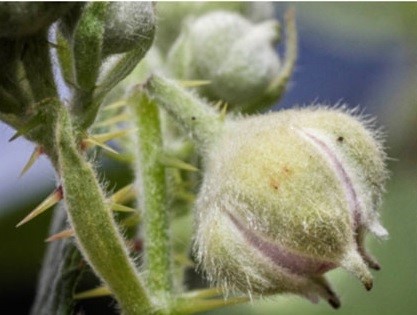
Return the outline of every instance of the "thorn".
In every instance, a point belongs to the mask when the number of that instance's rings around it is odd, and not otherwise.
[[[129,115],[125,113],[123,113],[118,115],[117,115],[105,120],[99,122],[95,124],[94,123],[94,127],[103,127],[116,124],[117,123],[124,121],[126,121],[129,119]]]
[[[97,297],[107,296],[112,294],[110,290],[105,286],[102,286],[97,288],[85,291],[75,294],[73,298],[76,299],[87,299]]]
[[[181,304],[178,308],[178,314],[187,314],[204,312],[216,309],[222,307],[230,306],[234,305],[248,302],[251,298],[247,296],[237,296],[226,299],[224,298],[204,299],[195,299],[196,303],[185,303]]]
[[[110,110],[117,109],[123,107],[127,105],[127,102],[125,100],[121,100],[116,102],[115,102],[108,105],[103,108],[103,110],[108,111],[106,110]]]
[[[57,44],[50,41],[47,41],[47,43],[51,48],[56,49],[63,48],[62,46]]]
[[[111,140],[122,137],[132,132],[137,130],[137,128],[130,128],[132,129],[127,129],[121,130],[105,133],[100,134],[92,135],[86,139],[93,138],[98,142],[103,143],[104,143]]]
[[[27,122],[27,124],[16,131],[16,133],[7,141],[11,142],[23,135],[26,135],[28,132],[36,127],[41,124],[41,120],[39,116],[35,116]]]
[[[88,138],[81,141],[84,143],[82,145],[86,148],[92,147],[93,146],[97,146],[105,150],[117,155],[119,153],[110,147],[103,143],[102,143],[91,137]]]
[[[39,146],[35,148],[29,159],[23,168],[19,176],[19,178],[23,176],[33,165],[44,152],[42,147],[40,146]]]
[[[184,268],[185,267],[194,268],[195,266],[195,264],[187,255],[178,253],[174,253],[173,258],[175,262],[176,262]]]
[[[50,242],[60,240],[67,238],[72,237],[76,234],[75,233],[73,229],[67,229],[57,233],[50,236],[46,239],[45,238],[45,242]]]
[[[122,205],[123,204],[114,203],[111,205],[111,209],[114,211],[121,212],[135,212],[136,210],[136,209]]]
[[[211,81],[207,80],[181,80],[177,82],[183,87],[186,88],[190,88],[203,86],[211,84]]]
[[[224,101],[221,100],[217,101],[217,102],[213,104],[213,108],[214,107],[216,111],[220,112],[222,108],[223,102]]]
[[[19,227],[24,224],[31,220],[45,211],[59,202],[63,198],[63,194],[62,187],[60,186],[43,201],[32,211],[22,220],[15,227]]]
[[[112,202],[115,203],[119,203],[119,204],[127,202],[133,199],[134,199],[135,195],[134,186],[133,184],[129,184],[120,189],[116,192],[110,197]]]
[[[132,164],[135,160],[132,154],[128,154],[120,152],[119,152],[116,154],[113,153],[109,151],[103,151],[103,155],[104,154],[109,158],[119,162],[123,164],[129,165],[133,165]]]
[[[223,120],[226,118],[227,113],[228,103],[224,103],[224,104],[221,109],[220,112],[220,119]]]
[[[223,292],[221,288],[213,287],[214,288],[210,288],[196,289],[195,290],[186,292],[181,295],[181,298],[186,299],[184,300],[201,299],[212,298],[222,296]]]
[[[170,167],[179,169],[187,171],[196,172],[198,171],[198,168],[175,157],[166,155],[167,154],[160,154],[158,158],[159,162],[166,167]]]
[[[189,192],[185,190],[180,190],[176,193],[176,197],[181,200],[191,203],[195,202],[196,198],[195,194]]]
[[[141,220],[140,216],[138,212],[134,212],[133,214],[124,219],[120,222],[120,225],[126,228],[132,227],[137,225],[139,224]]]

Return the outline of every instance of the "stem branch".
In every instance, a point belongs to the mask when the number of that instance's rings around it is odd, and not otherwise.
[[[214,108],[205,103],[190,92],[186,90],[174,81],[170,80],[155,75],[150,78],[145,87],[149,92],[150,96],[154,98],[156,102],[165,108],[185,129],[191,133],[200,151],[204,151],[213,140],[216,139],[221,130],[223,123],[222,115],[217,112]]]
[[[160,303],[166,303],[172,286],[172,277],[170,256],[169,225],[169,216],[167,210],[165,168],[160,162],[159,157],[163,150],[163,143],[160,124],[159,110],[154,101],[150,99],[146,92],[137,89],[130,98],[129,102],[134,113],[136,126],[138,130],[137,135],[138,146],[137,149],[137,159],[136,176],[143,216],[144,231],[146,236],[144,249],[145,257],[145,266],[147,274],[147,282],[150,292],[160,299]]]

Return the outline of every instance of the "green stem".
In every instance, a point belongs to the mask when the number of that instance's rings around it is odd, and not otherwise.
[[[57,108],[55,132],[55,146],[58,153],[58,158],[57,162],[69,218],[76,235],[77,242],[81,251],[93,269],[107,285],[114,294],[125,314],[137,315],[139,314],[151,314],[152,306],[150,300],[144,288],[138,273],[127,251],[100,186],[95,176],[92,166],[84,160],[78,151],[74,140],[72,128],[67,110],[62,106]]]
[[[76,82],[76,87],[74,91],[74,99],[72,105],[72,113],[76,118],[76,123],[80,125],[82,129],[86,129],[93,123],[98,111],[99,103],[94,101],[93,96],[102,60],[102,49],[105,26],[105,20],[109,3],[105,2],[90,2],[85,7],[75,30],[73,38],[72,49],[74,69],[74,74]]]
[[[150,78],[145,87],[149,92],[150,96],[152,97],[170,113],[187,131],[191,133],[200,151],[204,152],[210,143],[216,139],[222,128],[223,124],[223,117],[212,107],[208,105],[174,81],[170,80],[154,75]]]
[[[167,211],[165,167],[161,163],[159,157],[162,153],[163,149],[163,143],[160,123],[159,110],[154,101],[150,99],[146,92],[137,89],[128,100],[134,113],[136,127],[138,128],[137,139],[138,145],[136,150],[137,154],[136,179],[139,188],[140,204],[143,214],[143,224],[145,236],[144,256],[148,287],[151,294],[157,298],[161,304],[169,303],[169,297],[172,287],[172,274],[170,256],[171,250],[169,236],[169,216]]]

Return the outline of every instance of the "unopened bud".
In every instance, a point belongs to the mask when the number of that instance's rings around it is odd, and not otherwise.
[[[226,1],[221,2],[215,1],[188,1],[184,2],[158,2],[157,6],[158,16],[158,24],[156,40],[156,44],[162,51],[165,54],[178,36],[181,30],[181,22],[191,17],[196,18],[213,11],[227,11],[239,13],[250,19],[252,21],[261,21],[273,18],[274,16],[274,10],[272,2],[248,2]]]
[[[106,55],[126,52],[142,46],[143,56],[152,44],[155,28],[155,24],[154,5],[150,2],[112,2],[109,6],[108,11],[108,15],[106,19],[104,36],[103,51],[104,55]]]
[[[341,304],[323,276],[325,272],[340,266],[357,276],[368,290],[372,287],[372,276],[367,267],[378,269],[378,265],[364,249],[364,236],[368,231],[379,237],[387,236],[387,231],[380,225],[377,210],[380,206],[387,174],[384,162],[385,155],[378,135],[367,127],[366,123],[338,109],[316,108],[289,110],[271,114],[226,122],[225,130],[218,140],[214,142],[207,152],[205,177],[197,201],[197,221],[196,254],[201,267],[212,281],[227,288],[263,294],[290,292],[315,300],[319,297],[324,298],[335,308]]]
[[[235,13],[222,11],[207,14],[185,24],[182,32],[169,53],[168,60],[171,71],[178,77],[182,79],[201,80],[209,80],[210,84],[201,90],[204,95],[216,100],[221,99],[232,105],[252,103],[261,98],[273,80],[278,74],[280,70],[280,63],[279,58],[274,48],[279,36],[279,27],[276,21],[265,21],[259,24],[255,24],[243,17]]]

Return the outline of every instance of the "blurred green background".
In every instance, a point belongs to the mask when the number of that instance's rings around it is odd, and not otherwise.
[[[365,112],[374,115],[387,133],[387,147],[390,158],[389,165],[392,175],[387,187],[386,199],[381,214],[383,223],[390,233],[390,238],[386,241],[368,240],[374,254],[382,265],[382,270],[374,273],[375,277],[374,289],[367,293],[358,281],[342,270],[333,271],[328,274],[342,301],[342,306],[338,314],[380,315],[387,314],[417,314],[417,76],[417,3],[296,3],[300,43],[299,61],[288,92],[276,109],[315,103],[334,104],[341,101],[353,106],[360,105]],[[44,159],[24,177],[18,180],[18,175],[33,147],[22,139],[10,144],[6,141],[14,132],[9,128],[0,124],[0,313],[26,314],[32,301],[45,245],[43,241],[47,236],[50,214],[43,215],[20,229],[15,229],[15,224],[52,190],[55,177]],[[264,300],[211,312],[206,314],[331,314],[335,312],[324,302],[314,305],[307,301],[293,296],[277,296]],[[103,159],[102,168],[113,183],[127,183],[131,177],[129,170],[125,166]],[[82,305],[87,314],[105,314],[97,305],[109,306],[112,301],[97,299]],[[289,4],[275,3],[274,7],[278,17],[282,16]]]

